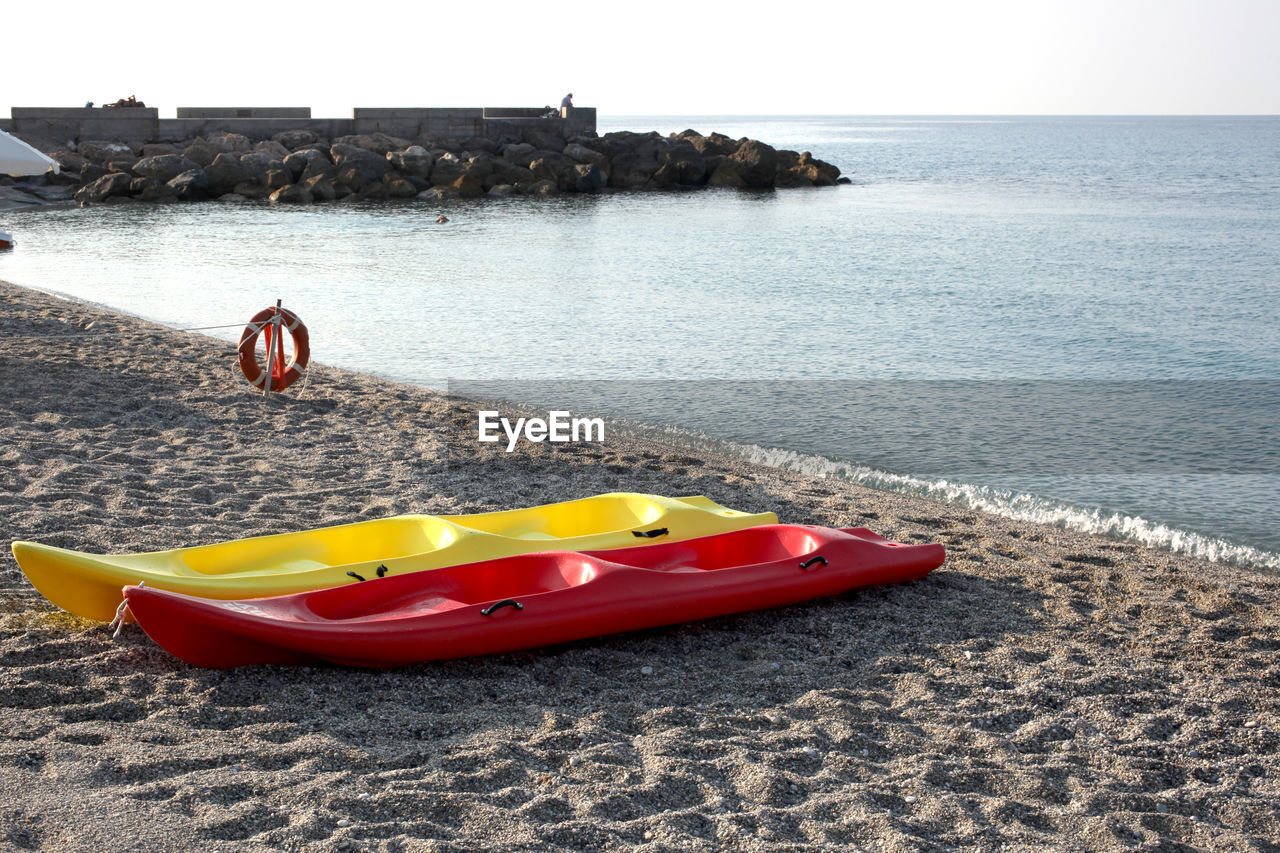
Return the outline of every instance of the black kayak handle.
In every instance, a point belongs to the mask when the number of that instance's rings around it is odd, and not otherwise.
[[[388,568],[384,565],[379,565],[376,571],[377,577],[384,577],[388,571]],[[354,571],[347,571],[346,574],[355,579],[362,582],[367,579]]]
[[[490,615],[501,608],[508,606],[512,606],[517,610],[523,610],[523,605],[513,599],[504,599],[481,611],[482,615]]]
[[[828,559],[820,555],[816,555],[807,561],[799,563],[799,567],[806,570],[810,569],[815,563],[820,563],[824,566],[829,565]]]
[[[632,531],[633,535],[638,538],[655,538],[659,536],[667,535],[669,532],[668,528],[663,527],[661,528],[657,528],[647,531]]]

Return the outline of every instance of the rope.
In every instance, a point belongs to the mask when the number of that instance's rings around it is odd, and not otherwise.
[[[113,619],[107,626],[108,630],[115,629],[112,635],[113,640],[119,638],[129,615],[128,602],[127,597],[120,602]],[[145,580],[138,584],[139,587],[145,586]]]
[[[14,343],[18,342],[87,337],[119,337],[155,333],[142,330],[116,332],[84,331],[18,337],[0,337],[0,343]],[[243,336],[234,351],[238,355],[245,345],[251,341],[255,343],[258,335],[281,314],[260,323],[243,323],[171,329],[166,326],[165,331],[182,332],[191,332],[222,329],[241,328],[252,331],[252,335],[248,337]],[[303,379],[296,396],[300,399],[307,388],[311,371],[303,371]],[[236,367],[232,373],[238,373],[240,368]],[[268,354],[268,370],[270,365],[270,354]],[[94,320],[89,325],[91,326],[98,321]],[[282,337],[279,344],[283,346]]]
[[[106,337],[136,335],[149,333],[144,330],[132,330],[134,331],[111,332],[104,332],[94,331],[58,333],[53,334],[17,337],[8,337],[0,339],[6,342],[31,341],[62,338],[89,337],[99,336]],[[237,323],[224,325],[170,329],[166,327],[165,331],[184,332],[190,332],[243,327],[245,323]]]

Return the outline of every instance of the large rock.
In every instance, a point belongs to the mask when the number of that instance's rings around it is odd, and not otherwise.
[[[760,188],[773,187],[777,168],[778,155],[774,148],[762,142],[747,139],[741,141],[737,149],[730,157],[743,181],[746,186]]]
[[[274,191],[290,185],[292,181],[288,170],[282,168],[278,169],[270,169],[266,174],[262,180],[263,185],[269,190]]]
[[[135,177],[130,183],[129,190],[129,194],[136,197],[141,195],[144,191],[150,188],[164,185],[164,183],[154,178],[148,177]]]
[[[183,157],[203,168],[208,167],[213,161],[219,153],[206,143],[200,140],[194,142],[181,151]]]
[[[593,163],[576,165],[573,169],[574,175],[574,189],[579,192],[596,192],[608,186],[608,177],[602,168]]]
[[[109,171],[132,172],[134,165],[140,162],[139,158],[125,155],[114,157],[107,162],[106,167]]]
[[[713,133],[708,136],[702,136],[690,131],[686,131],[679,136],[686,140],[700,153],[706,156],[724,155],[729,156],[736,152],[739,146],[738,142],[722,134]]]
[[[550,180],[539,180],[518,189],[528,195],[553,195],[559,191],[557,183]]]
[[[209,183],[206,172],[198,167],[187,171],[169,180],[167,184],[180,200],[201,200],[208,197]]]
[[[392,152],[387,155],[387,160],[395,170],[405,175],[424,179],[429,177],[434,161],[429,151],[420,146],[414,145],[401,152]]]
[[[493,172],[496,167],[497,159],[492,155],[486,152],[476,152],[468,156],[463,157],[467,174],[481,181],[486,180]]]
[[[650,182],[659,165],[655,157],[646,152],[628,152],[613,158],[609,165],[609,185],[616,188],[627,189],[643,187]]]
[[[809,152],[799,153],[793,151],[779,150],[778,155],[778,165],[775,180],[775,187],[796,187],[829,186],[836,184],[840,177],[840,170],[833,165],[812,157]]]
[[[323,177],[331,179],[336,172],[336,168],[332,162],[328,157],[322,154],[318,157],[312,158],[308,161],[299,178],[300,181],[305,181],[315,177]]]
[[[340,137],[334,140],[334,146],[341,144],[365,149],[374,152],[380,157],[385,157],[389,152],[406,150],[412,143],[408,140],[388,135],[380,132],[369,134],[363,134]],[[335,163],[337,160],[336,155],[334,155]]]
[[[314,202],[314,196],[309,190],[298,184],[290,184],[276,189],[269,195],[269,201],[273,203],[296,204],[308,204]]]
[[[607,146],[602,142],[601,137],[593,135],[590,136],[580,135],[568,140],[568,144],[580,145],[587,148],[604,154],[608,156]]]
[[[70,188],[74,188],[66,196],[65,200],[69,200],[73,192],[85,183],[78,173],[72,171],[62,170],[58,173],[48,172],[42,176],[46,183],[49,187]]]
[[[532,145],[523,142],[504,146],[501,152],[501,157],[506,160],[520,166],[526,167],[533,159],[537,159],[536,154],[538,150]]]
[[[141,159],[134,164],[132,170],[135,175],[142,177],[151,177],[166,183],[181,174],[190,170],[200,168],[197,164],[177,154],[164,154]]]
[[[111,172],[104,166],[95,163],[89,162],[80,171],[80,181],[85,184],[91,183]]]
[[[828,186],[836,184],[841,174],[840,169],[832,164],[812,157],[811,152],[803,152],[799,159],[798,168],[803,169],[815,186]]]
[[[609,162],[607,155],[575,142],[565,147],[563,154],[576,162],[582,164],[594,164],[602,170],[607,169]]]
[[[334,184],[326,175],[316,175],[303,180],[298,184],[311,193],[315,201],[332,201],[338,196]]]
[[[241,134],[226,132],[218,132],[204,136],[204,142],[215,151],[221,153],[243,153],[251,150],[251,142],[247,137]]]
[[[295,181],[300,180],[310,162],[316,159],[322,159],[325,164],[329,164],[328,158],[321,152],[315,149],[306,148],[289,154],[283,158],[283,164],[293,177]]]
[[[60,148],[48,155],[58,163],[61,170],[65,172],[82,172],[85,167],[90,164],[90,161],[82,155],[64,148]]]
[[[256,180],[248,180],[236,185],[234,189],[234,194],[239,195],[251,200],[266,198],[272,192]]]
[[[433,186],[438,187],[448,187],[467,173],[468,164],[454,153],[445,153],[436,159],[435,163],[430,176]]]
[[[663,188],[677,186],[680,182],[680,169],[678,165],[671,163],[664,163],[655,172],[650,180],[651,186]]]
[[[653,160],[653,169],[657,168],[659,155],[667,149],[668,145],[666,140],[656,132],[651,132],[642,134],[626,131],[610,132],[594,140],[578,140],[580,144],[606,154],[612,162],[617,157],[630,154],[645,159]]]
[[[648,185],[656,171],[666,160],[669,147],[667,140],[656,133],[638,134],[627,132],[617,132],[604,135],[591,146],[595,150],[599,150],[609,156],[609,172],[610,185],[619,188],[636,188]]]
[[[123,143],[110,141],[83,141],[77,147],[77,152],[86,159],[101,165],[108,163],[112,158],[129,157],[136,159],[136,152],[128,145]]]
[[[378,154],[373,149],[337,142],[330,147],[330,154],[335,165],[340,173],[350,169],[358,170],[365,184],[378,181],[393,169],[386,157],[386,152]],[[358,189],[353,185],[352,189]]]
[[[314,132],[304,129],[295,129],[274,134],[271,138],[274,142],[278,143],[289,151],[294,151],[301,147],[311,145],[317,142],[318,138]]]
[[[261,152],[251,152],[240,155],[240,167],[244,170],[246,180],[255,180],[266,187],[268,174],[275,171],[288,174],[282,161],[277,159],[272,159],[269,154]]]
[[[678,182],[683,185],[698,186],[705,184],[709,176],[708,160],[700,156],[696,156],[678,160],[673,163],[679,170],[679,177]]]
[[[210,194],[217,196],[232,192],[237,184],[250,178],[247,172],[241,165],[239,159],[236,155],[229,153],[219,153],[205,170]]]
[[[470,197],[483,195],[485,191],[481,180],[469,174],[464,174],[455,180],[450,186],[459,195],[463,197]]]
[[[377,182],[369,183],[358,190],[357,194],[360,199],[367,200],[384,200],[390,197],[388,184],[379,181]]]
[[[406,179],[402,178],[398,178],[386,182],[387,190],[387,195],[392,198],[408,199],[416,197],[420,189]],[[483,193],[483,186],[481,190]]]
[[[775,176],[775,187],[780,189],[813,187],[814,183],[800,168],[794,166],[789,168],[779,168]]]
[[[494,169],[484,181],[486,189],[491,191],[494,186],[502,185],[525,186],[532,184],[535,180],[532,172],[528,167],[518,166],[503,159],[494,162]]]
[[[576,185],[578,177],[574,167],[580,165],[562,154],[548,154],[530,163],[530,169],[533,174],[535,181],[548,180],[555,181],[559,189],[564,190],[572,189]]]
[[[740,188],[747,185],[739,171],[736,162],[724,157],[713,169],[707,181],[707,185],[713,187]]]
[[[419,193],[417,197],[418,200],[430,202],[438,202],[446,199],[455,198],[458,194],[450,188],[444,187],[434,187]]]
[[[345,187],[351,192],[362,192],[367,185],[381,182],[376,179],[370,180],[358,165],[337,166],[333,180],[336,187],[340,186]]]
[[[154,185],[147,186],[137,196],[139,201],[154,203],[171,203],[179,200],[178,194],[170,184],[155,182]]]
[[[130,174],[122,172],[112,172],[81,188],[74,196],[75,200],[83,204],[100,203],[112,197],[128,195],[133,178]]]
[[[255,144],[252,150],[256,152],[267,154],[273,159],[283,161],[291,153],[290,149],[273,140],[264,140]]]
[[[709,173],[707,159],[686,137],[669,137],[664,150],[657,152],[662,164],[654,175],[654,184],[658,186],[687,185],[696,186],[705,183]]]
[[[171,143],[150,143],[142,145],[141,155],[145,158],[169,154],[180,154],[181,150],[175,145]]]

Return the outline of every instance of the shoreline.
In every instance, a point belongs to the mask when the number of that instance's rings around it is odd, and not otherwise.
[[[466,418],[440,393],[316,364],[303,392],[264,400],[247,392],[227,342],[173,330],[85,303],[0,283],[0,433],[7,536],[89,551],[149,550],[410,512],[455,513],[528,506],[613,490],[703,495],[735,509],[776,512],[784,522],[867,527],[898,542],[941,541],[948,561],[925,580],[782,608],[507,655],[390,670],[256,667],[220,673],[189,668],[169,657],[135,629],[112,642],[107,628],[58,613],[26,584],[7,550],[0,576],[0,658],[6,737],[0,740],[0,789],[7,793],[5,841],[20,847],[95,848],[127,836],[141,849],[176,849],[174,838],[243,842],[248,849],[469,849],[489,845],[518,849],[987,849],[1264,848],[1280,835],[1279,680],[1280,580],[1274,575],[642,440],[610,435],[603,445],[533,446],[511,455],[478,446]],[[119,337],[14,341],[17,336],[80,332],[88,324]],[[138,351],[169,354],[160,367],[133,363]]]
[[[1130,543],[1211,563],[1280,576],[1280,553],[1259,543],[1230,538],[1227,534],[1204,532],[1166,520],[1156,521],[1130,511],[986,485],[977,481],[955,481],[929,476],[888,471],[818,453],[750,443],[705,434],[676,425],[638,420],[609,413],[610,432],[621,430],[624,437],[654,441],[678,452],[706,453],[738,460],[748,465],[794,472],[836,482],[851,482],[878,492],[902,495],[1013,520],[1095,536],[1114,543]],[[12,285],[146,323],[153,323],[173,332],[204,332],[203,328],[185,329],[63,291],[25,285]],[[344,369],[440,394],[447,393],[449,379],[435,385],[354,368]],[[538,406],[505,397],[463,396],[470,403],[491,403],[537,415]],[[224,327],[239,334],[241,323]],[[503,384],[492,380],[478,380],[482,385]],[[576,380],[563,380],[570,389]]]

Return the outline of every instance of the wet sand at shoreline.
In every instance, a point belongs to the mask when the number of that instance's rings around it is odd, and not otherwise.
[[[1280,578],[1151,549],[613,435],[603,445],[533,446],[512,454],[474,442],[474,411],[434,392],[318,365],[302,390],[267,400],[252,395],[236,369],[232,344],[168,329],[83,304],[0,283],[0,510],[5,536],[96,552],[151,550],[407,513],[462,513],[535,505],[615,490],[705,496],[740,510],[776,512],[782,521],[868,527],[896,541],[944,543],[948,561],[925,580],[782,608],[500,656],[374,671],[319,667],[200,671],[173,659],[133,626],[114,642],[105,626],[60,613],[29,587],[6,548],[0,570],[0,849],[701,850],[1277,850],[1280,836]]]

